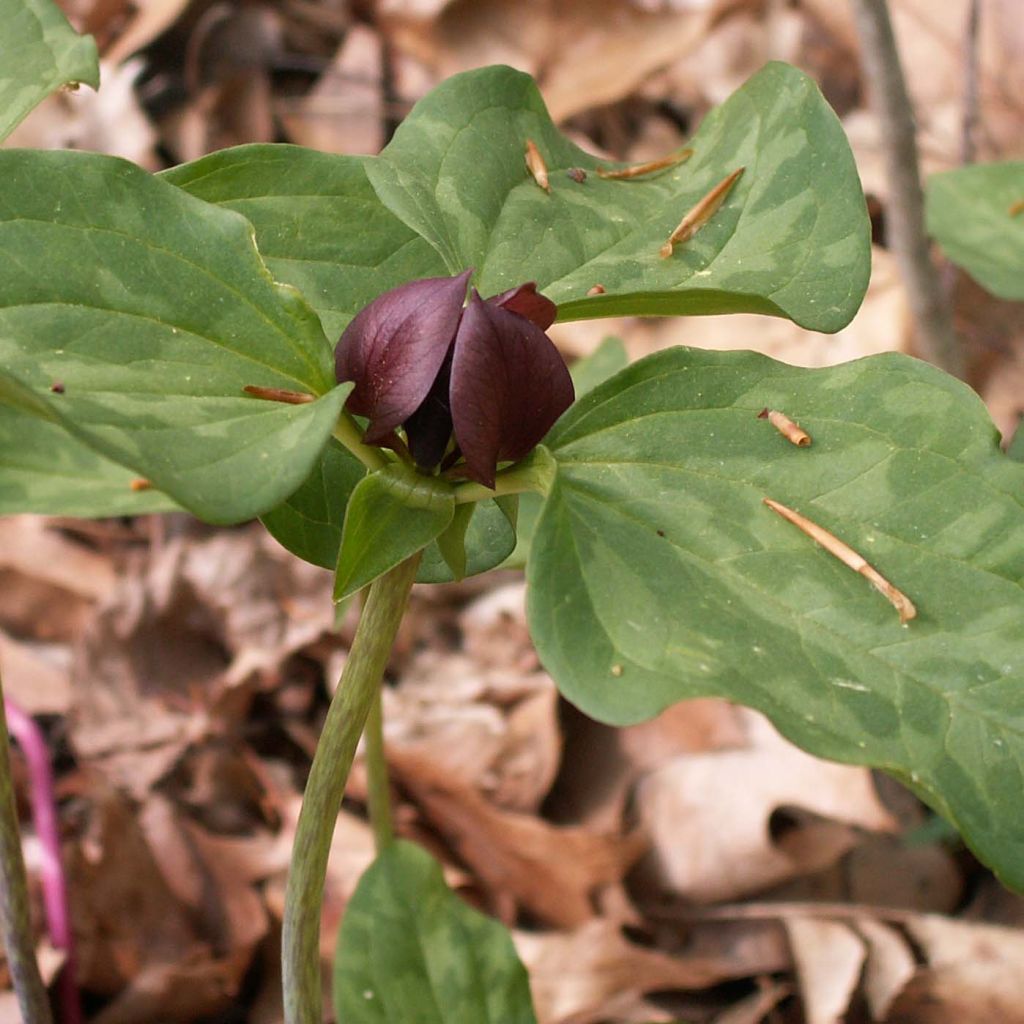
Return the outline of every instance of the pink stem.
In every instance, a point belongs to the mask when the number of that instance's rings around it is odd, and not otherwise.
[[[53,780],[46,740],[36,722],[9,698],[4,698],[4,704],[10,733],[21,749],[28,766],[32,820],[42,848],[41,879],[47,928],[53,946],[66,954],[57,984],[61,1024],[82,1024],[81,1004],[75,976],[74,942],[69,913],[66,881],[61,860],[61,847]]]

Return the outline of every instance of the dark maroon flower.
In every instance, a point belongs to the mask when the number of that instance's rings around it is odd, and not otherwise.
[[[575,398],[572,383],[563,360],[544,331],[553,323],[557,308],[529,283],[483,301],[474,289],[468,304],[464,305],[470,271],[455,277],[417,280],[382,294],[357,314],[341,336],[336,349],[337,380],[356,382],[346,404],[347,410],[370,420],[364,439],[367,443],[388,445],[398,427],[404,427],[410,452],[420,469],[431,470],[444,459],[463,458],[466,477],[493,488],[498,463],[518,461],[531,451]]]

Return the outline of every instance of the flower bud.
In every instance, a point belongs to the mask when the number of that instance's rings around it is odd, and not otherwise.
[[[387,446],[400,426],[404,429],[410,452],[421,470],[432,470],[442,462],[461,467],[466,477],[493,488],[498,463],[519,461],[536,445],[575,398],[572,383],[561,355],[543,331],[554,322],[556,307],[529,283],[483,301],[474,289],[467,307],[464,303],[470,270],[454,277],[416,280],[385,293],[366,306],[347,327],[336,346],[336,379],[356,382],[345,408],[370,420],[364,441]]]

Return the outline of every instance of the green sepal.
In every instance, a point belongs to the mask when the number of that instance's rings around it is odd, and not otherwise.
[[[455,502],[452,486],[438,479],[426,477],[405,466],[393,464],[366,476],[354,487],[347,505],[335,577],[334,600],[338,601],[359,590],[401,562],[420,551],[447,529],[454,516]]]
[[[455,581],[461,581],[466,576],[467,560],[465,538],[468,527],[473,516],[474,504],[456,505],[451,524],[435,539],[438,548]]]
[[[464,537],[466,560],[464,576],[477,575],[501,564],[516,545],[516,526],[519,495],[508,495],[457,506],[457,510],[464,508],[473,510]],[[438,543],[434,542],[425,548],[417,576],[417,583],[438,583],[451,582],[456,578],[451,567],[440,550]]]

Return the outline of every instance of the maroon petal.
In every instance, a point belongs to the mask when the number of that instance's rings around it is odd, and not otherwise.
[[[382,294],[357,314],[343,333],[336,348],[336,376],[339,381],[354,381],[356,386],[345,405],[350,412],[369,418],[370,424],[365,438],[368,443],[378,443],[412,414],[426,398],[444,362],[459,325],[470,271],[454,277],[423,279],[403,285]]]
[[[475,290],[459,327],[454,346],[450,389],[451,409],[456,439],[463,453],[469,478],[493,488],[498,462],[519,460],[534,448],[574,399],[573,385],[564,361],[546,334],[527,319],[481,299]]]
[[[537,291],[535,282],[529,282],[490,298],[486,302],[526,317],[542,330],[545,330],[553,324],[557,315],[557,306]]]
[[[420,469],[430,470],[440,462],[446,451],[453,429],[449,394],[452,354],[451,349],[427,396],[418,408],[404,423],[410,453]]]

